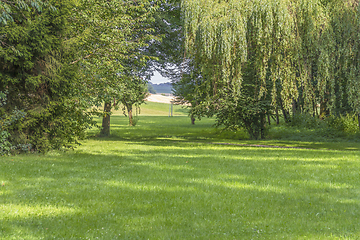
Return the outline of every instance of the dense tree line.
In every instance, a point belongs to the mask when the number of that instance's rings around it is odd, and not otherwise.
[[[218,124],[233,129],[245,127],[252,139],[264,138],[266,133],[266,116],[282,114],[286,122],[298,114],[307,114],[317,118],[325,118],[330,115],[339,116],[351,113],[360,115],[360,39],[359,0],[256,0],[252,1],[240,0],[174,0],[152,1],[148,0],[122,1],[67,0],[63,1],[47,0],[0,0],[0,145],[1,153],[20,150],[29,151],[45,151],[56,148],[70,147],[84,136],[85,130],[94,124],[93,115],[103,116],[101,135],[108,136],[110,132],[110,117],[112,109],[122,106],[129,117],[129,125],[133,124],[133,108],[142,103],[147,91],[147,82],[145,76],[156,70],[173,80],[174,91],[178,102],[190,104],[190,114],[193,124],[196,117],[215,116]]]
[[[223,1],[197,0],[182,1],[186,54],[197,70],[196,95],[202,98],[195,108],[198,115],[216,116],[218,124],[231,128],[245,127],[253,139],[265,137],[265,122],[267,114],[282,112],[287,122],[296,114],[303,113],[322,118],[330,115],[341,115],[351,113],[360,114],[360,73],[359,2],[352,0],[302,0],[298,1],[286,0],[257,0],[253,1],[237,0]]]
[[[0,143],[4,151],[15,149],[45,151],[51,148],[57,148],[70,145],[77,142],[90,122],[83,110],[81,105],[76,104],[73,97],[73,85],[77,79],[78,65],[69,64],[76,55],[76,50],[72,44],[65,39],[71,34],[68,17],[71,13],[71,1],[51,2],[43,3],[36,1],[15,2],[11,1],[1,1],[3,9],[0,30],[0,92],[2,93],[1,126],[2,137]],[[4,3],[9,5],[4,7]]]
[[[0,153],[23,150],[28,151],[44,151],[71,146],[84,136],[84,131],[95,123],[91,118],[95,113],[104,117],[102,135],[109,135],[111,109],[123,103],[130,117],[132,112],[132,106],[142,102],[146,92],[146,81],[141,75],[147,62],[151,57],[147,55],[145,50],[149,43],[155,39],[153,27],[153,16],[157,8],[157,1],[138,0],[134,1],[56,1],[24,0],[10,1],[0,0],[0,89],[1,117]],[[104,111],[92,108],[104,103]]]

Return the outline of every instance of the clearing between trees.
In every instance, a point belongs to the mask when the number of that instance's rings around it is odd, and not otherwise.
[[[94,137],[100,130],[92,129],[89,133],[90,138],[73,151],[62,152],[54,151],[44,154],[34,154],[0,157],[0,239],[39,239],[43,238],[70,239],[261,239],[360,239],[358,217],[360,213],[359,202],[360,143],[343,141],[334,143],[270,140],[265,144],[313,148],[318,149],[260,148],[223,144],[207,144],[212,141],[239,144],[264,144],[264,141],[234,140],[231,135],[212,128],[215,119],[203,119],[192,126],[189,119],[184,115],[176,117],[158,116],[140,116],[140,120],[135,127],[129,127],[127,117],[113,115],[111,124],[112,130],[111,137],[105,138]]]

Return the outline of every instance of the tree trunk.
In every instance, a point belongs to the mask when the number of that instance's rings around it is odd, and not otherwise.
[[[111,102],[106,102],[104,106],[104,110],[105,114],[103,118],[102,124],[102,128],[100,134],[100,136],[107,137],[105,136],[110,136],[110,116],[111,106]]]
[[[260,125],[261,123],[260,135],[261,139],[265,139],[265,135],[266,121],[266,116],[265,114],[261,114],[260,117]]]
[[[276,124],[279,125],[279,118],[278,107],[276,107]]]
[[[193,116],[191,116],[191,124],[194,125],[195,123],[195,117]]]
[[[326,99],[324,99],[320,104],[320,118],[323,119],[330,114],[329,110],[327,108],[327,104],[328,100]]]
[[[315,102],[315,114],[318,118],[319,117],[318,106],[317,102],[316,104]]]
[[[191,124],[194,125],[195,124],[195,120],[196,120],[194,115],[192,111],[198,104],[197,100],[195,103],[191,103],[191,108],[190,112],[191,112],[190,116],[191,120]]]
[[[359,130],[360,132],[360,114],[358,114],[358,120]]]
[[[267,115],[269,127],[271,124],[270,113],[268,111]]]
[[[295,99],[293,99],[292,108],[293,113],[293,117],[296,115],[297,111],[297,103]]]
[[[283,103],[281,97],[279,97],[280,108],[281,108],[285,122],[289,122],[289,118],[287,114],[287,112],[284,108]]]
[[[129,120],[129,126],[134,126],[133,118],[132,109],[132,105],[127,105],[128,114]]]
[[[314,100],[312,101],[313,107],[313,117],[315,117],[316,113],[316,105]]]

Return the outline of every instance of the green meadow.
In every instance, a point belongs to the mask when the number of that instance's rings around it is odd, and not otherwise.
[[[150,103],[141,110],[136,127],[128,127],[126,116],[121,116],[121,110],[114,113],[111,120],[111,138],[97,138],[98,128],[89,130],[89,137],[75,150],[50,152],[45,154],[34,154],[0,157],[0,239],[360,239],[360,151],[360,144],[356,142],[320,142],[277,139],[262,141],[247,141],[245,132],[232,133],[213,128],[214,119],[203,119],[192,126],[184,109],[175,107],[176,117],[167,117],[170,105]],[[295,148],[254,147],[250,145],[290,146]]]
[[[141,107],[141,108],[137,110],[139,116],[169,116],[170,110],[171,112],[170,104],[159,103],[155,102],[145,102]],[[173,105],[173,116],[187,116],[187,114],[188,110],[179,105]],[[122,116],[123,112],[120,110],[114,112],[114,115],[118,115]]]

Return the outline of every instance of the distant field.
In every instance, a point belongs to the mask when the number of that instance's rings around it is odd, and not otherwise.
[[[140,106],[140,111],[139,116],[169,116],[170,110],[170,104],[162,103],[150,102],[146,102]],[[177,105],[173,105],[173,116],[187,116],[188,114],[188,109],[184,108],[183,106]],[[121,109],[113,112],[113,115],[123,115],[123,113]]]

